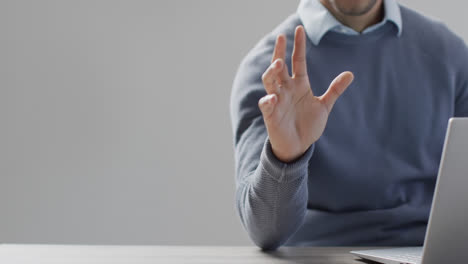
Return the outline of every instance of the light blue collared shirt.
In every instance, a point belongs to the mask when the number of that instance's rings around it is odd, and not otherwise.
[[[360,33],[351,28],[344,25],[340,22],[329,12],[327,8],[322,5],[319,0],[301,0],[300,4],[297,11],[302,22],[303,22],[305,30],[308,36],[315,45],[318,45],[322,37],[329,31],[334,31],[349,35],[359,35]],[[365,34],[373,31],[381,27],[389,21],[394,23],[398,29],[398,36],[401,36],[402,26],[402,20],[401,18],[400,9],[396,0],[384,0],[384,6],[385,14],[382,21],[365,29],[362,34]]]

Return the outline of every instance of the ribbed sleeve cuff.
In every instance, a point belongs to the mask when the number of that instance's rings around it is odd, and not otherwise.
[[[272,150],[271,144],[268,138],[265,142],[264,147],[262,151],[260,159],[260,163],[267,174],[275,180],[279,182],[287,182],[295,180],[306,175],[307,174],[308,166],[309,161],[312,156],[314,149],[315,145],[313,144],[309,147],[303,155],[297,159],[289,163],[285,163],[277,159]]]

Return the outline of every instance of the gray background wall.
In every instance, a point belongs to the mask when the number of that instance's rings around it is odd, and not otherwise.
[[[230,245],[251,245],[241,226],[234,208],[234,173],[231,132],[228,108],[230,88],[236,68],[243,55],[264,35],[296,9],[298,1],[245,0],[237,1],[204,0],[196,1],[91,0],[70,1],[0,0],[0,243],[155,244]],[[444,21],[455,31],[468,40],[465,18],[466,4],[462,1],[407,1],[401,2]]]

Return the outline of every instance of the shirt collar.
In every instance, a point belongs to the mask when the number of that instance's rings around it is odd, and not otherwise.
[[[339,27],[346,28],[349,33],[353,31],[357,34],[357,32],[345,26],[341,23],[321,4],[319,0],[301,0],[300,4],[297,11],[301,20],[304,25],[305,30],[308,36],[315,45],[318,45],[322,37],[329,31]],[[400,36],[402,31],[402,22],[400,9],[396,0],[384,0],[384,8],[385,12],[384,19],[379,23],[370,27],[363,31],[363,34],[367,33],[375,29],[389,21],[393,22],[396,26],[398,30],[397,35]]]

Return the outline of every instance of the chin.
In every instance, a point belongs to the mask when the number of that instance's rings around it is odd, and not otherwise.
[[[349,16],[359,16],[363,15],[367,13],[376,5],[379,0],[329,0],[330,2],[336,10],[344,15]]]

